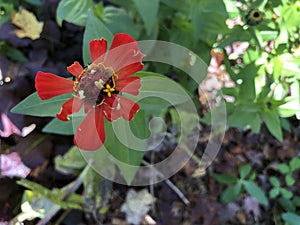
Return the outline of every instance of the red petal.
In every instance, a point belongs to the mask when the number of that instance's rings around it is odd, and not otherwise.
[[[38,72],[35,79],[35,86],[38,93],[39,97],[43,100],[49,99],[56,96],[71,92],[73,92],[73,86],[74,82],[65,78],[60,77],[51,73],[39,72]]]
[[[112,44],[108,52],[105,60],[105,64],[107,67],[110,66],[115,70],[113,71],[118,71],[127,66],[138,62],[141,62],[144,55],[140,52],[137,42],[130,36],[126,34],[116,34],[113,39]]]
[[[79,62],[75,61],[71,66],[67,67],[68,72],[69,72],[73,75],[78,78],[84,69],[83,68],[80,64]]]
[[[139,110],[139,105],[133,101],[127,98],[120,95],[119,96],[121,108],[120,111],[122,113],[122,117],[126,120],[131,120],[136,112]]]
[[[85,150],[96,150],[100,148],[103,144],[105,140],[104,120],[103,113],[102,111],[97,108],[96,109],[89,111],[89,112],[81,123],[78,127],[75,134],[74,138],[74,142],[80,149]]]
[[[107,41],[105,39],[101,38],[100,40],[92,40],[90,43],[90,53],[92,61],[93,62],[97,61],[98,62],[102,62],[104,61],[104,57],[107,49]]]
[[[117,70],[118,79],[122,79],[127,77],[141,70],[142,70],[144,65],[142,63],[138,62],[133,64],[132,64],[124,67],[118,71]]]
[[[139,77],[127,77],[127,78],[119,80],[119,78],[116,82],[116,90],[120,91],[121,92],[125,92],[134,95],[138,95],[140,86],[141,86],[140,79]]]
[[[105,104],[101,105],[100,108],[101,106],[104,112],[105,110],[105,117],[106,117],[109,122],[110,120],[110,122],[115,120],[122,116],[120,112],[119,111],[121,110],[116,110],[112,109],[115,107],[117,108],[119,102],[118,101],[116,97],[118,95],[113,95],[110,97],[106,97],[105,100]]]
[[[76,97],[72,97],[64,103],[63,104],[61,108],[61,110],[59,114],[56,114],[56,117],[61,120],[63,121],[67,121],[69,120],[68,115],[72,114],[79,111],[83,104],[83,101]]]

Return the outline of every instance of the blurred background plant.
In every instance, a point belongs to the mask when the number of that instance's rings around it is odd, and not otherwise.
[[[201,135],[195,157],[185,166],[183,175],[179,173],[172,179],[193,204],[186,206],[171,203],[167,206],[158,200],[150,212],[149,204],[154,204],[154,197],[149,197],[148,192],[131,193],[124,204],[127,221],[134,224],[144,223],[149,213],[162,224],[186,222],[200,224],[249,224],[265,224],[269,223],[299,225],[299,144],[300,128],[299,124],[300,114],[300,44],[299,40],[300,22],[300,5],[298,0],[222,0],[150,0],[114,0],[104,1],[82,0],[0,0],[0,69],[1,112],[9,116],[4,120],[2,116],[1,153],[18,152],[24,162],[32,170],[28,177],[32,181],[13,178],[2,178],[3,187],[14,184],[13,192],[24,193],[11,198],[11,193],[1,198],[3,219],[21,222],[40,219],[39,225],[53,222],[72,225],[73,220],[67,215],[82,215],[78,219],[91,223],[97,221],[121,224],[116,218],[119,214],[109,212],[121,206],[118,193],[125,195],[126,189],[112,184],[89,168],[76,148],[70,146],[70,137],[61,137],[74,133],[70,123],[61,123],[51,118],[59,108],[60,102],[48,102],[54,109],[41,108],[35,96],[14,108],[13,112],[34,116],[43,114],[43,119],[9,113],[9,109],[34,91],[34,76],[38,70],[46,70],[67,77],[66,67],[78,58],[86,65],[90,62],[88,47],[89,40],[103,37],[110,41],[114,33],[127,33],[137,40],[161,40],[176,43],[194,52],[209,66],[207,75],[200,86],[181,70],[162,63],[146,62],[146,70],[162,74],[181,84],[197,103],[202,126]],[[196,173],[199,159],[208,140],[211,110],[218,111],[221,98],[226,102],[228,131],[220,154],[211,168],[206,172]],[[165,131],[167,137],[157,150],[144,155],[145,160],[158,161],[168,155],[178,140],[178,117],[172,108],[160,102],[149,112],[149,118],[158,114],[168,121]],[[148,201],[136,200],[142,205],[139,216],[135,217],[129,212],[131,196],[141,194]],[[151,196],[163,197],[156,191],[160,189],[168,193],[161,183],[155,191],[150,186]],[[208,203],[210,215],[200,206],[200,202]],[[230,185],[226,188],[222,186],[215,187],[214,179],[221,183]],[[23,136],[20,132],[31,124],[35,124]],[[220,216],[219,211],[225,214],[228,209],[230,217]],[[143,157],[139,156],[134,163],[141,164]],[[132,180],[132,170],[124,176]],[[179,210],[185,210],[187,215],[180,215]],[[31,102],[37,102],[34,107],[29,108]],[[10,126],[5,126],[5,121],[10,121]],[[204,89],[207,95],[200,95]],[[215,105],[207,105],[212,100]]]

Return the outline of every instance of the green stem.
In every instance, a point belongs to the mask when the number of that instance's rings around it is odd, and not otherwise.
[[[63,200],[67,200],[68,197],[72,194],[80,187],[83,182],[84,178],[86,175],[89,169],[89,168],[88,164],[81,173],[77,178],[77,179],[66,186],[62,188],[65,193],[63,197]],[[48,223],[52,218],[52,217],[56,215],[56,214],[61,208],[60,206],[56,205],[54,205],[48,212],[46,216],[36,224],[39,225],[44,225]]]

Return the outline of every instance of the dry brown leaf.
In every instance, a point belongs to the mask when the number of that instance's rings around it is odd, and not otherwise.
[[[41,33],[42,32],[44,23],[37,20],[34,14],[30,12],[25,9],[20,9],[19,13],[12,14],[12,23],[20,28],[20,29],[15,30],[14,32],[18,37],[23,38],[27,37],[33,40],[35,40],[39,38]]]

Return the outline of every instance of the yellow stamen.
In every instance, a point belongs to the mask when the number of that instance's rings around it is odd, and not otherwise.
[[[107,83],[106,87],[107,88],[102,91],[106,92],[108,97],[111,97],[111,93],[115,91],[115,88],[114,87],[110,87],[109,83],[108,85]]]

